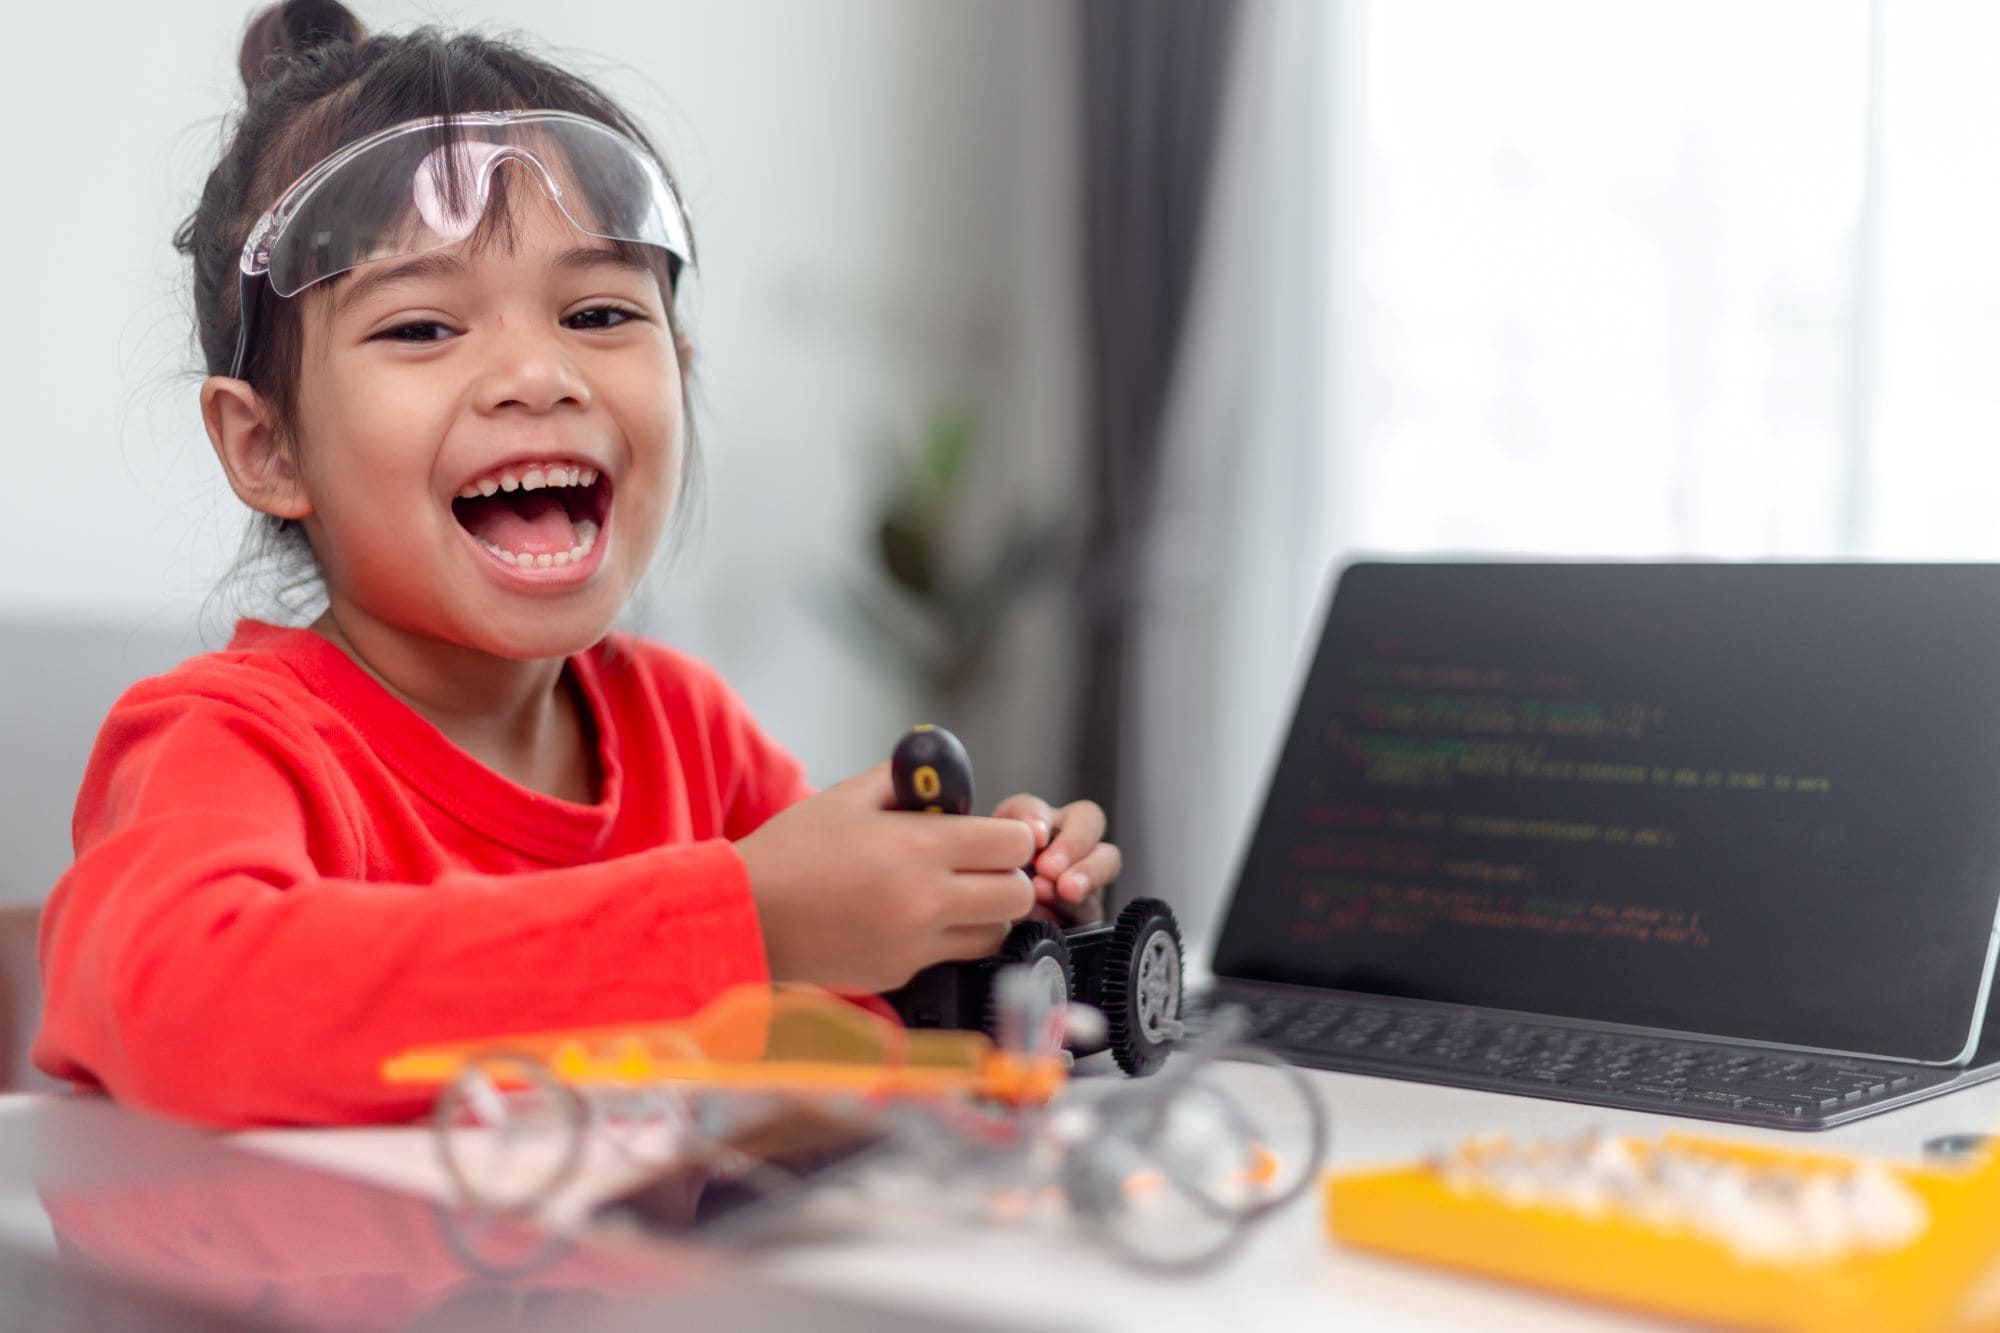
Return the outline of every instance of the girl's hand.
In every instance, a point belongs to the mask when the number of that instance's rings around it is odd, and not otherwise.
[[[1029,915],[1036,901],[1023,867],[1040,845],[1027,823],[1007,818],[949,817],[896,810],[888,763],[883,763],[782,811],[735,845],[749,871],[773,979],[805,981],[838,989],[878,992],[904,984],[916,971],[935,962],[986,958],[1000,947],[1012,922]]]
[[[1104,811],[1095,801],[1079,800],[1054,811],[1043,799],[1026,793],[1008,797],[995,808],[994,818],[1019,820],[1034,830],[1036,850],[1032,868],[1036,907],[1031,916],[1065,925],[1084,924],[1103,920],[1103,888],[1118,875],[1123,861],[1118,847],[1102,840],[1107,823]]]

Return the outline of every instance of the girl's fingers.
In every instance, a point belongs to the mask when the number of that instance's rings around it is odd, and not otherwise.
[[[997,924],[1004,926],[1027,915],[1035,905],[1035,899],[1027,880],[1016,869],[999,873],[962,873],[953,875],[948,895],[938,904],[939,916],[948,933],[965,929],[985,929]]]
[[[884,760],[829,787],[825,794],[841,793],[842,799],[850,800],[863,808],[888,810],[897,808],[890,763]]]
[[[1061,874],[1056,881],[1056,892],[1059,899],[1069,903],[1078,903],[1094,891],[1103,887],[1116,877],[1122,867],[1122,854],[1115,844],[1101,843],[1071,869]]]
[[[1035,846],[1038,851],[1048,845],[1055,824],[1052,809],[1045,800],[1028,793],[1020,793],[1004,799],[994,810],[993,818],[1014,819],[1027,824],[1035,831]]]
[[[1092,889],[1084,899],[1074,904],[1059,903],[1057,908],[1065,926],[1091,925],[1105,921],[1105,910],[1104,891],[1100,889]]]
[[[1069,804],[1054,814],[1058,833],[1035,860],[1035,870],[1038,875],[1055,879],[1060,890],[1060,877],[1089,854],[1099,845],[1106,829],[1106,815],[1095,801],[1081,800]]]
[[[988,958],[1001,948],[1011,927],[1010,923],[995,925],[964,925],[949,927],[944,934],[944,950],[941,956],[945,961],[973,961]]]
[[[905,826],[918,840],[911,845],[925,850],[921,853],[928,858],[933,856],[949,869],[966,872],[1018,870],[1034,856],[1034,835],[1021,821],[973,816],[946,816],[898,812],[894,817],[912,822]]]

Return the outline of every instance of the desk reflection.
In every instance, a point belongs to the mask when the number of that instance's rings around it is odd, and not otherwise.
[[[52,1226],[62,1263],[180,1298],[249,1325],[284,1329],[583,1328],[623,1322],[610,1316],[635,1303],[658,1304],[716,1274],[719,1262],[694,1250],[564,1240],[503,1219],[491,1218],[302,1166],[110,1108],[72,1100],[68,1107],[86,1120],[112,1110],[128,1171],[105,1159],[64,1154],[44,1156],[33,1187]]]
[[[100,1096],[0,1096],[0,1210],[42,1210],[53,1228],[56,1256],[0,1240],[0,1328],[142,1328],[168,1331],[421,1329],[431,1333],[502,1329],[600,1333],[726,1328],[735,1333],[812,1328],[817,1333],[886,1333],[1008,1327],[782,1287],[711,1249],[588,1232],[571,1242],[237,1146],[216,1135],[119,1108]]]

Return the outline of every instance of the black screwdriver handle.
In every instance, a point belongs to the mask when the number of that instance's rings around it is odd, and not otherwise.
[[[952,732],[932,724],[919,724],[906,733],[896,746],[891,757],[891,774],[897,804],[902,810],[963,815],[971,812],[973,801],[972,765],[962,744]]]

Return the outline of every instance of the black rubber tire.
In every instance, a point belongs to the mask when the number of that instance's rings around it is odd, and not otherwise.
[[[1054,959],[1061,968],[1066,1000],[1073,997],[1074,971],[1071,951],[1061,929],[1052,923],[1038,920],[1018,922],[1010,931],[999,950],[993,955],[990,979],[996,980],[1000,968],[1019,965],[1032,966],[1044,959]],[[989,985],[982,1031],[997,1042],[1000,1038],[997,985]]]
[[[1157,1028],[1159,1019],[1178,1020],[1181,1010],[1182,945],[1176,917],[1169,906],[1160,900],[1144,898],[1130,901],[1119,913],[1103,967],[1102,1006],[1107,1022],[1107,1041],[1121,1070],[1134,1077],[1153,1073],[1165,1062],[1171,1043],[1162,1032],[1149,1033],[1141,1015],[1141,998],[1137,988],[1139,965],[1153,939],[1163,934],[1171,940],[1174,973],[1170,1012],[1155,1016]]]

